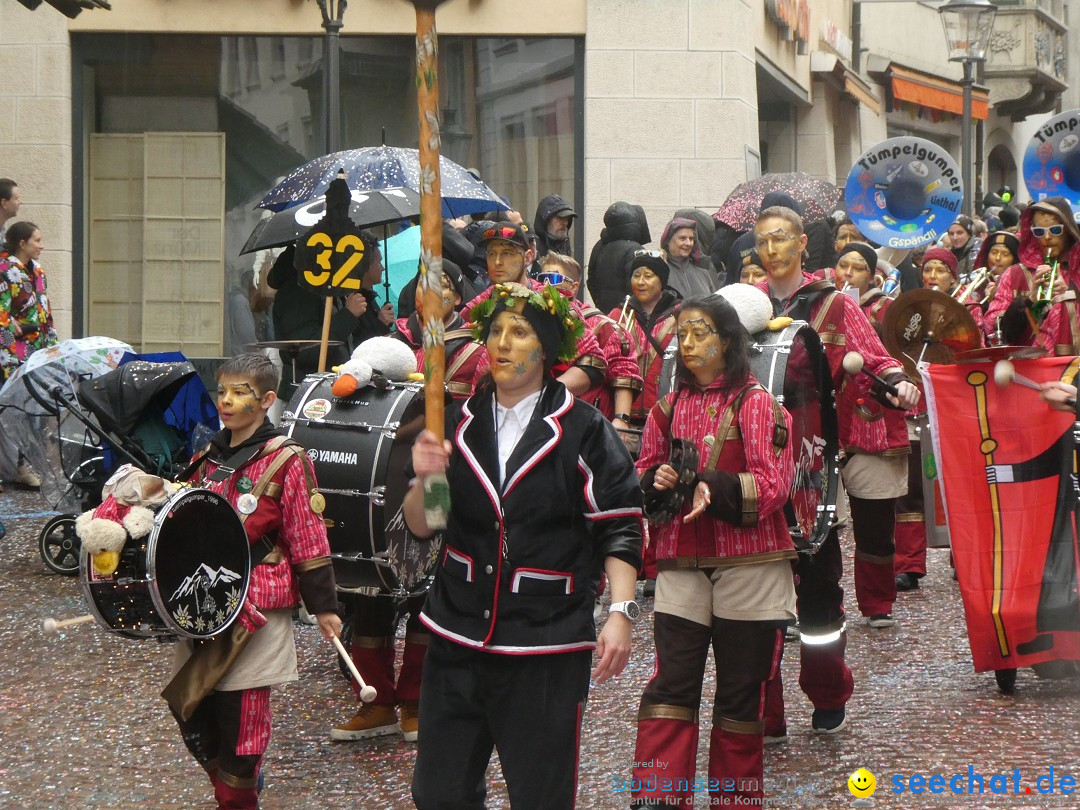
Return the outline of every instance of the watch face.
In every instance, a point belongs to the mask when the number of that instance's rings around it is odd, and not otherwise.
[[[624,611],[627,617],[632,621],[636,621],[640,615],[640,607],[635,601],[629,601],[624,604]]]

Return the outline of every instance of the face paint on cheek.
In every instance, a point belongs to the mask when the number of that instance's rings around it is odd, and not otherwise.
[[[244,404],[242,409],[243,413],[249,414],[254,413],[254,406],[250,403]]]
[[[523,363],[519,363],[514,366],[514,371],[515,375],[520,377],[525,376],[527,372],[527,366]]]
[[[535,364],[539,364],[542,359],[542,350],[539,346],[530,351],[529,358],[529,362]]]

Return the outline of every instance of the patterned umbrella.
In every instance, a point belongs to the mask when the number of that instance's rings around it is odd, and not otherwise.
[[[307,203],[279,211],[259,221],[241,250],[240,255],[263,249],[290,244],[298,239],[322,218],[326,211],[325,196],[320,196]],[[349,216],[358,227],[366,228],[419,217],[420,209],[419,193],[407,188],[396,188],[367,191],[352,191]]]
[[[295,169],[263,198],[257,207],[278,211],[324,194],[340,168],[345,170],[349,187],[360,191],[404,187],[421,194],[424,183],[430,186],[431,178],[422,175],[418,150],[410,148],[378,146],[346,150],[319,157]],[[508,207],[496,193],[458,164],[440,155],[439,164],[442,198],[442,216],[454,218]]]
[[[717,220],[726,224],[739,231],[748,231],[753,228],[763,197],[770,192],[784,192],[803,205],[803,216],[806,221],[823,220],[840,206],[843,192],[833,184],[801,172],[771,173],[741,184],[732,191],[725,202],[713,216]]]

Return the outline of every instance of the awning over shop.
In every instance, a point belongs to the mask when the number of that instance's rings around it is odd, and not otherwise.
[[[895,101],[904,101],[958,115],[963,115],[963,92],[960,84],[906,68],[890,65],[887,72]],[[973,88],[972,95],[972,117],[981,120],[987,119],[989,110],[988,91]]]
[[[820,51],[816,51],[811,54],[811,71],[817,77],[826,78],[839,89],[857,102],[863,104],[877,115],[882,114],[882,103],[874,94],[872,89],[860,76],[845,65],[836,55]]]

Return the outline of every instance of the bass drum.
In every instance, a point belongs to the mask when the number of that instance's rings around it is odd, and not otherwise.
[[[796,320],[780,331],[763,331],[754,335],[751,353],[751,371],[759,381],[792,416],[792,434],[790,438],[796,470],[791,495],[784,509],[797,550],[813,554],[824,541],[835,519],[839,477],[839,436],[835,395],[828,360],[818,336],[807,323]]]
[[[338,590],[343,593],[370,595],[417,595],[425,592],[439,552],[439,535],[420,541],[407,530],[403,516],[403,501],[408,488],[405,469],[410,460],[413,441],[424,428],[424,394],[423,385],[396,383],[384,390],[369,385],[344,398],[334,397],[331,388],[335,374],[307,376],[294,394],[283,422],[288,435],[304,447],[315,468],[319,491],[327,502],[322,516],[326,524]]]
[[[150,534],[138,540],[129,537],[121,553],[117,571],[105,577],[95,571],[84,545],[80,554],[80,581],[90,613],[106,628],[122,636],[139,639],[176,636],[193,639],[209,639],[227,629],[238,616],[247,594],[250,572],[249,542],[240,518],[224,496],[205,489],[186,489],[175,494],[157,511]]]

